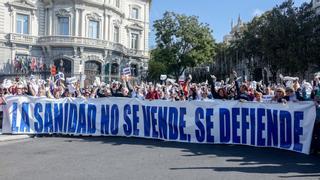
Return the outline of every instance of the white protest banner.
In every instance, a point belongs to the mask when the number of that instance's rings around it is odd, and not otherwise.
[[[89,99],[75,98],[55,99],[39,98],[23,96],[6,97],[8,102],[4,109],[3,133],[22,134],[50,134],[54,133],[61,134],[104,136],[121,136],[160,139],[168,141],[215,144],[238,144],[262,147],[271,147],[289,150],[307,154],[309,153],[312,134],[316,114],[313,102],[304,102],[283,104],[229,101],[206,101],[172,102],[159,100],[153,101],[142,101],[130,98],[107,98]]]

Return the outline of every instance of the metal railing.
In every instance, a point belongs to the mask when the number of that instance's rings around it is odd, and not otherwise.
[[[9,41],[12,43],[20,44],[33,45],[38,44],[36,45],[41,45],[70,46],[80,46],[96,48],[103,49],[109,49],[115,51],[121,52],[129,56],[144,57],[150,56],[148,55],[150,54],[146,51],[127,48],[123,45],[122,44],[104,40],[100,39],[96,39],[84,37],[70,36],[40,36],[42,37],[33,36],[26,34],[22,34],[10,33],[9,36]]]
[[[32,45],[37,43],[37,38],[36,36],[32,36],[27,34],[23,34],[11,33],[10,36],[10,42],[14,43],[23,44],[28,44]]]
[[[44,36],[38,38],[38,43],[44,45],[64,45],[81,46],[97,48],[104,49],[108,49],[120,52],[122,52],[125,54],[132,56],[148,56],[148,53],[142,50],[138,50],[126,48],[125,46],[121,44],[99,39],[95,39],[83,37],[67,36]]]

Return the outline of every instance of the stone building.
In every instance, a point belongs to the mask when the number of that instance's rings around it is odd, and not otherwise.
[[[71,76],[86,75],[87,79],[94,79],[97,75],[107,82],[113,79],[119,79],[123,68],[127,67],[131,67],[132,75],[138,79],[146,73],[149,56],[149,13],[151,0],[0,0],[0,74],[5,75],[19,73],[29,73],[32,71],[48,70],[50,66],[55,65],[58,71],[64,72],[66,76]]]

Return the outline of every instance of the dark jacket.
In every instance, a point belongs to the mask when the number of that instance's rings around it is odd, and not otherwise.
[[[235,99],[238,100],[242,100],[251,101],[251,98],[247,92],[241,93],[240,90],[240,86],[238,81],[235,81],[236,90],[237,94]]]
[[[220,96],[218,92],[216,91],[215,86],[215,81],[209,81],[209,83],[211,87],[211,93],[213,98],[216,99],[227,99],[227,97]]]

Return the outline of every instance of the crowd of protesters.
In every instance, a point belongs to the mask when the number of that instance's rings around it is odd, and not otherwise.
[[[302,81],[294,77],[286,77],[280,76],[281,83],[268,85],[268,86],[261,82],[249,81],[243,80],[234,71],[232,80],[218,81],[216,77],[212,74],[210,79],[202,83],[198,83],[192,82],[192,77],[188,76],[184,82],[177,83],[172,79],[168,79],[160,83],[142,83],[138,84],[131,82],[130,76],[123,76],[121,81],[112,81],[110,84],[102,83],[98,77],[91,85],[84,82],[82,86],[80,82],[76,77],[67,78],[61,73],[46,80],[40,79],[34,76],[27,78],[5,79],[1,85],[0,90],[0,96],[9,95],[23,95],[52,98],[78,97],[83,98],[118,97],[138,98],[144,100],[189,101],[196,100],[205,101],[209,101],[217,99],[224,100],[233,100],[263,102],[277,102],[281,103],[303,101],[310,101],[314,100],[316,103],[320,103],[320,73],[315,74],[314,80],[310,82]]]

